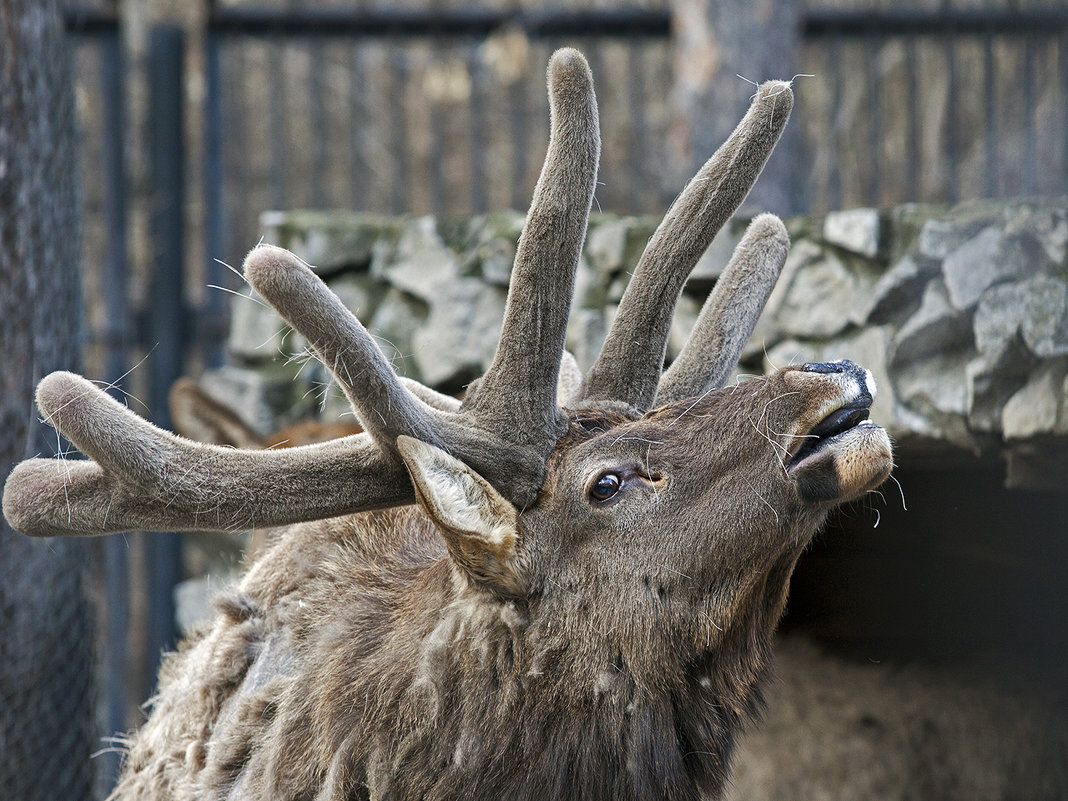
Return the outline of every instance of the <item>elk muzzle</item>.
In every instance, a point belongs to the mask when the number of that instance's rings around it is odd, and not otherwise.
[[[806,364],[784,374],[785,381],[811,398],[787,444],[788,456],[785,465],[787,474],[795,483],[801,499],[807,503],[839,503],[855,499],[888,479],[893,464],[890,440],[885,430],[868,419],[870,408],[876,393],[875,383],[870,372],[850,361]]]

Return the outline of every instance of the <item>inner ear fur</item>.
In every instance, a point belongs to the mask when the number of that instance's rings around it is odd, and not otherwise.
[[[477,584],[502,595],[522,595],[525,588],[525,580],[518,566],[517,554],[520,532],[519,511],[484,478],[464,463],[437,447],[407,436],[397,438],[397,450],[408,469],[418,502],[442,534],[452,559],[465,575]]]

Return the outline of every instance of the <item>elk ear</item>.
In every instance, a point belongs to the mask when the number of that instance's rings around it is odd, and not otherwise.
[[[456,564],[475,582],[497,592],[509,595],[523,594],[525,582],[518,568],[516,557],[519,534],[519,515],[517,509],[485,479],[464,463],[439,448],[407,436],[397,438],[397,448],[410,473],[418,501],[440,531]]]

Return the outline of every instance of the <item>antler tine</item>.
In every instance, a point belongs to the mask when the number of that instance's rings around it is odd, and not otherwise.
[[[247,280],[290,324],[306,338],[343,389],[365,429],[379,445],[391,453],[395,452],[397,436],[405,435],[436,445],[441,438],[428,406],[406,389],[367,330],[318,276],[293,254],[279,247],[260,245],[247,255],[243,269]]]
[[[21,462],[9,476],[4,489],[3,512],[14,528],[33,536],[100,534],[125,530],[226,529],[255,525],[279,525],[412,501],[414,495],[402,463],[381,450],[366,434],[284,450],[246,451],[196,443],[168,433],[142,419],[82,377],[62,372],[48,375],[38,387],[38,404],[45,418],[95,461],[32,459]]]
[[[746,115],[728,139],[694,177],[669,210],[644,251],[599,356],[586,377],[582,394],[584,402],[622,401],[641,411],[650,408],[655,398],[674,307],[687,277],[718,231],[746,197],[784,129],[794,101],[789,82],[769,81],[760,86]]]
[[[549,147],[518,246],[499,345],[490,369],[469,393],[463,408],[484,417],[509,438],[530,438],[541,451],[562,435],[565,423],[556,401],[557,379],[569,313],[575,274],[595,188],[600,146],[597,109],[591,72],[583,55],[567,47],[554,53],[548,68],[551,123]]]
[[[752,221],[703,308],[684,348],[660,380],[657,396],[658,403],[667,403],[698,395],[723,385],[750,335],[785,263],[789,248],[789,236],[783,223],[775,215],[763,214]]]

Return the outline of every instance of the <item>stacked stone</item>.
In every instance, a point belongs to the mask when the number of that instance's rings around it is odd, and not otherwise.
[[[952,459],[1006,455],[1011,485],[1064,488],[1068,459],[1068,200],[979,201],[952,207],[911,204],[887,210],[858,209],[787,221],[794,242],[782,277],[742,358],[740,373],[759,373],[787,363],[849,358],[873,369],[880,391],[872,416],[888,427],[903,448],[934,452]],[[399,373],[455,394],[488,367],[497,341],[511,266],[524,217],[514,212],[458,219],[398,218],[343,212],[273,212],[263,215],[264,240],[289,248],[311,264],[376,336]],[[333,419],[349,411],[320,364],[301,356],[306,346],[273,311],[253,300],[234,299],[229,348],[233,364],[209,377],[205,385],[264,431],[310,413]],[[594,357],[656,219],[593,215],[577,279],[567,346],[585,368]],[[668,348],[669,361],[683,344],[702,304],[745,228],[738,220],[720,233],[697,267],[681,296]]]

